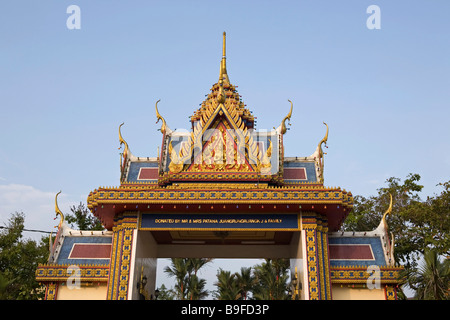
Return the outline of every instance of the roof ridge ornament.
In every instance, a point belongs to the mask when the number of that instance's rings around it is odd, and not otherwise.
[[[226,33],[224,30],[223,35],[223,40],[222,53],[222,57],[220,65],[219,83],[220,85],[220,81],[224,81],[230,84],[229,78],[227,73],[226,64]]]
[[[292,101],[288,99],[289,103],[290,101],[291,106],[290,110],[287,116],[282,120],[281,125],[281,134],[283,135],[287,132],[286,123],[285,125],[286,120],[288,120],[290,121],[292,114],[293,109],[293,105]],[[290,126],[291,124],[289,121],[288,125]]]
[[[119,138],[120,144],[118,149],[120,150],[122,146],[123,143],[125,147],[120,159],[121,181],[124,179],[125,167],[129,158],[131,154],[130,150],[129,152],[129,147],[127,143],[123,138],[121,134],[121,128],[123,124],[124,126],[124,121],[119,127]]]
[[[123,123],[119,125],[119,140],[120,144],[118,149],[120,150],[123,144],[125,145],[123,155],[124,158],[126,158],[128,154],[129,148],[127,143],[123,138],[121,134],[121,128],[123,124],[124,126],[124,122],[121,122]]]
[[[64,221],[64,216],[60,209],[59,208],[57,201],[58,195],[63,191],[60,191],[56,194],[55,199],[55,211],[56,215],[55,220],[59,214],[60,218],[60,221],[57,227],[60,228],[62,225]]]
[[[392,194],[389,193],[390,199],[390,203],[388,208],[384,214],[383,214],[382,218],[382,222],[384,225],[386,232],[387,230],[387,226],[386,217],[387,215],[392,213],[392,205],[393,203]]]
[[[226,33],[224,30],[223,35],[223,36],[222,59],[220,65],[219,82],[218,80],[219,87],[219,91],[217,97],[217,102],[220,104],[224,104],[226,100],[226,97],[223,86],[224,81],[229,84],[230,84],[226,68]]]
[[[395,266],[395,261],[394,250],[395,242],[394,235],[392,232],[390,233],[391,237],[391,239],[389,239],[389,235],[388,226],[386,219],[387,215],[388,215],[392,214],[393,202],[393,198],[391,193],[389,193],[390,199],[389,207],[388,208],[384,213],[381,220],[379,225],[376,230],[377,231],[385,235],[385,236],[383,241],[385,241],[385,245],[387,245],[386,255],[386,259],[388,262],[388,266]]]
[[[327,124],[328,123],[323,122],[323,124],[325,124],[327,128],[326,133],[324,137],[319,143],[317,148],[319,153],[318,157],[320,158],[318,159],[320,168],[319,182],[323,184],[324,180],[324,155],[327,154],[323,152],[322,148],[322,144],[325,144],[325,147],[328,148],[327,144],[329,128]]]
[[[157,105],[161,100],[160,98],[156,103],[155,106],[156,115],[157,119],[156,124],[161,120],[162,122],[161,128],[159,129],[163,134],[165,133],[167,128],[166,121],[161,115],[158,110]]]

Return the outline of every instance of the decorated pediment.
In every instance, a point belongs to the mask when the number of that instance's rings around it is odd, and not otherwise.
[[[168,173],[197,172],[251,172],[263,175],[272,175],[278,172],[277,158],[278,153],[273,150],[278,150],[278,141],[276,132],[269,133],[265,132],[259,133],[252,129],[248,129],[244,122],[233,108],[227,108],[225,104],[219,104],[216,109],[195,123],[194,128],[190,135],[174,135],[168,141]]]

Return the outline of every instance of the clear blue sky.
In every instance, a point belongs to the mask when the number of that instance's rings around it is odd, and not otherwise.
[[[50,230],[55,225],[53,203],[55,194],[62,189],[60,205],[62,211],[69,212],[69,206],[85,200],[90,191],[101,186],[119,186],[119,144],[117,130],[120,123],[125,122],[122,133],[135,156],[155,156],[162,137],[155,122],[154,103],[160,98],[159,110],[172,129],[189,129],[189,118],[218,79],[223,30],[227,32],[227,68],[231,82],[236,85],[247,106],[258,118],[257,129],[270,129],[277,126],[289,110],[288,98],[294,102],[291,130],[285,135],[286,156],[307,156],[312,154],[325,132],[324,120],[330,128],[325,166],[325,185],[342,187],[356,195],[374,195],[386,179],[393,176],[403,179],[410,173],[420,173],[424,187],[423,197],[442,191],[435,185],[450,179],[449,105],[450,95],[450,2],[446,0],[420,1],[349,0],[336,1],[144,1],[17,0],[0,2],[0,109],[1,113],[0,184],[0,225],[5,223],[11,212],[23,210],[27,216],[26,227]],[[81,10],[81,30],[69,30],[66,26],[67,6],[77,4]],[[373,3],[381,8],[381,30],[368,30],[366,8]]]

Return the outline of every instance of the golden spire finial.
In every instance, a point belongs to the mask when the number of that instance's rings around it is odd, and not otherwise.
[[[64,216],[62,212],[60,210],[58,206],[57,199],[58,195],[62,192],[60,191],[56,194],[55,199],[55,208],[56,216],[60,215],[60,222],[58,226],[58,228],[60,228],[64,220]]]
[[[222,58],[220,68],[219,85],[220,83],[220,82],[224,80],[228,83],[230,83],[229,80],[226,68],[226,33],[224,30],[223,35],[223,39]]]

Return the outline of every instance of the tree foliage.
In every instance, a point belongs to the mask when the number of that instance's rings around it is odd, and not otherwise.
[[[198,259],[190,258],[171,258],[171,266],[167,266],[163,271],[170,276],[175,278],[176,283],[174,289],[176,298],[180,300],[198,300],[206,298],[208,295],[208,291],[204,289],[206,284],[206,280],[199,278],[197,274],[200,269],[213,259],[200,258]]]
[[[72,228],[76,227],[80,230],[103,230],[104,228],[100,220],[92,214],[88,208],[81,201],[78,206],[73,205],[70,209],[72,213],[65,216],[66,222],[71,225]]]
[[[214,293],[215,298],[222,300],[246,300],[250,298],[260,300],[285,300],[290,298],[288,294],[289,264],[289,259],[264,259],[266,261],[253,267],[242,267],[240,272],[233,273],[220,269],[217,275],[217,281],[215,284],[218,289]]]
[[[407,285],[416,291],[416,296],[421,299],[427,299],[431,297],[438,300],[444,296],[436,292],[448,290],[448,260],[450,256],[450,181],[437,184],[442,187],[441,193],[433,196],[428,196],[426,200],[421,200],[419,194],[424,187],[419,184],[421,176],[417,174],[409,174],[403,182],[398,178],[392,177],[386,180],[387,187],[378,189],[378,195],[367,197],[355,196],[353,209],[342,226],[342,231],[366,231],[375,229],[378,225],[383,214],[389,206],[389,193],[393,198],[393,205],[392,214],[387,217],[388,227],[394,238],[395,246],[394,253],[396,262],[406,268],[401,277],[405,277]],[[445,257],[445,262],[441,263],[438,256]],[[447,289],[441,289],[446,286],[441,284],[442,280],[447,283]],[[419,267],[419,262],[423,259],[423,265]],[[435,286],[433,289],[429,288],[431,284]]]
[[[214,284],[218,289],[212,293],[214,297],[219,300],[237,300],[242,297],[235,273],[232,274],[231,271],[224,270],[220,267],[217,274],[217,280]]]
[[[401,276],[406,277],[406,285],[415,290],[415,298],[422,300],[450,300],[450,260],[448,259],[443,260],[439,257],[437,249],[433,248],[434,249],[427,249],[424,254],[424,258],[420,266],[407,269],[405,269]]]
[[[17,300],[25,300],[42,298],[44,293],[39,284],[35,279],[35,272],[39,263],[44,263],[47,261],[49,252],[48,241],[48,237],[43,237],[38,245],[35,240],[28,239],[24,239],[22,235],[24,227],[25,215],[17,212],[11,215],[6,228],[0,231],[0,299]]]
[[[389,206],[389,193],[393,198],[393,206],[392,213],[387,219],[389,230],[393,234],[395,241],[395,258],[397,262],[408,268],[417,266],[417,261],[424,253],[427,248],[435,248],[439,255],[450,256],[450,240],[449,236],[450,224],[450,182],[440,183],[444,190],[441,194],[429,197],[423,202],[418,195],[424,187],[419,184],[420,174],[409,174],[403,182],[398,178],[392,177],[386,180],[387,186],[378,190],[378,194],[367,198],[362,196],[355,196],[353,209],[342,226],[342,231],[367,231],[375,229],[380,222],[383,214]]]
[[[253,298],[260,300],[285,300],[289,299],[288,293],[289,263],[289,259],[266,259],[263,263],[254,267],[255,278],[257,279],[257,283],[253,290]]]

